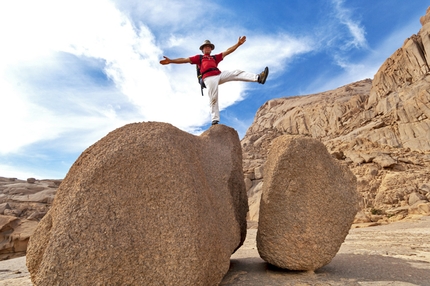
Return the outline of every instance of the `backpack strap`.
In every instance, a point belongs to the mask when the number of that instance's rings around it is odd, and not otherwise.
[[[206,88],[206,87],[203,80],[203,75],[210,71],[219,70],[218,68],[210,68],[206,70],[202,73],[201,72],[200,68],[202,63],[203,55],[200,55],[200,64],[196,66],[197,71],[197,75],[199,83],[200,83],[202,96],[203,96],[203,89]],[[210,56],[216,61],[216,57],[213,55]]]
[[[196,68],[198,81],[201,87],[201,92],[202,96],[204,95],[203,92],[203,88],[205,88],[204,81],[203,83],[202,75],[200,69],[202,61],[203,56],[201,54],[200,56],[200,60],[199,65],[196,65]]]

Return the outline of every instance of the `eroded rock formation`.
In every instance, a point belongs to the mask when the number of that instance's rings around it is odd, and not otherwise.
[[[350,84],[337,89],[312,95],[275,99],[268,101],[258,110],[253,123],[242,140],[245,179],[250,207],[249,219],[258,220],[258,206],[264,179],[264,171],[262,167],[267,157],[267,151],[273,139],[284,134],[296,134],[310,136],[323,142],[334,156],[349,167],[357,177],[359,190],[363,198],[361,204],[363,211],[357,218],[357,222],[399,220],[410,214],[430,214],[430,194],[427,190],[430,183],[428,172],[430,165],[430,78],[429,70],[430,40],[430,9],[421,19],[422,27],[418,34],[410,37],[380,68],[373,81],[369,79]],[[419,197],[418,202],[410,197]]]
[[[0,260],[12,258],[25,255],[28,241],[38,223],[48,211],[54,198],[57,189],[62,180],[37,180],[33,178],[29,178],[25,181],[14,178],[8,178],[0,177]]]

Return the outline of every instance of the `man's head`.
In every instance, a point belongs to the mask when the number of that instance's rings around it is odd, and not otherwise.
[[[200,45],[200,50],[205,54],[210,54],[213,49],[215,49],[215,47],[209,40],[205,40],[201,46]]]

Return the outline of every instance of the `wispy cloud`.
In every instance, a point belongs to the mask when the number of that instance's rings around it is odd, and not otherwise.
[[[21,0],[0,3],[0,30],[5,44],[0,47],[0,72],[2,79],[0,95],[6,104],[1,107],[0,122],[10,122],[6,129],[13,135],[7,142],[0,142],[0,153],[17,152],[20,148],[45,140],[59,140],[57,148],[74,149],[84,148],[114,128],[134,121],[161,121],[171,123],[184,130],[199,134],[201,126],[210,121],[207,97],[202,97],[195,76],[195,68],[190,65],[163,66],[158,63],[162,55],[187,57],[196,54],[202,39],[201,33],[196,37],[195,24],[188,16],[194,13],[178,13],[197,3],[174,1],[159,6],[159,1],[137,2],[113,2],[106,0],[82,1],[63,1],[43,0],[37,1]],[[247,43],[221,63],[220,69],[241,69],[257,73],[269,64],[274,76],[286,68],[288,60],[296,55],[311,50],[312,46],[309,39],[300,39],[285,35],[258,35],[249,30]],[[208,36],[217,43],[217,52],[222,52],[236,42],[239,35],[233,31],[247,32],[242,28],[222,27],[207,25]],[[220,108],[223,109],[243,99],[247,84],[237,83],[221,86]],[[159,7],[169,7],[170,11],[173,5],[175,9],[174,17],[166,17],[166,11]],[[178,32],[178,24],[188,25],[188,29]],[[204,9],[223,9],[213,4]],[[163,37],[160,30],[152,30],[162,25]],[[261,54],[273,55],[262,59]],[[79,142],[72,139],[80,136]]]
[[[319,92],[332,89],[343,85],[349,83],[366,78],[372,78],[378,64],[376,64],[366,59],[357,60],[357,54],[372,53],[367,42],[365,28],[361,23],[359,15],[355,14],[353,8],[349,7],[345,7],[345,0],[331,0],[332,9],[325,21],[319,26],[315,28],[315,37],[320,39],[317,49],[320,51],[327,51],[333,61],[327,64],[326,71],[315,77],[313,81],[306,89],[303,93],[310,93]],[[328,72],[330,64],[335,71],[336,69],[336,74]]]
[[[335,10],[335,16],[342,24],[346,26],[351,36],[352,37],[350,41],[346,42],[345,48],[349,49],[350,47],[357,48],[367,48],[368,46],[367,41],[365,35],[366,33],[364,28],[361,24],[359,20],[352,18],[353,12],[349,9],[345,8],[344,5],[345,0],[332,0]]]
[[[114,69],[116,59],[124,54],[135,55],[124,48],[134,37],[127,21],[108,1],[96,1],[89,3],[79,2],[37,1],[16,1],[3,3],[1,19],[8,25],[1,25],[0,30],[5,42],[0,48],[0,73],[3,83],[0,92],[3,104],[0,120],[13,136],[7,141],[2,140],[0,144],[0,153],[14,152],[27,145],[43,140],[51,140],[67,134],[72,130],[79,133],[85,130],[111,129],[112,125],[117,126],[126,120],[116,117],[115,110],[107,100],[111,94],[120,95],[114,86],[109,90],[103,88],[82,70],[78,67],[89,58],[101,58],[106,64],[104,71],[108,78]],[[60,52],[76,56],[75,61],[65,61]],[[88,139],[74,143],[78,146],[88,143]],[[65,138],[64,143],[71,142],[70,138]],[[102,10],[102,16],[94,18]]]
[[[404,41],[414,33],[418,33],[421,26],[415,15],[411,15],[409,22],[405,22],[396,30],[394,30],[383,39],[379,41],[377,46],[373,47],[368,47],[366,43],[366,55],[358,60],[349,58],[348,54],[338,53],[333,53],[333,61],[345,71],[339,75],[327,77],[326,75],[315,78],[314,81],[304,93],[311,93],[329,90],[360,80],[368,78],[372,79],[382,65],[395,51],[401,47]],[[344,0],[332,0],[335,2],[339,2],[339,5],[343,4]]]

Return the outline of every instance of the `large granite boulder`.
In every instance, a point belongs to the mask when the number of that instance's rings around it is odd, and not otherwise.
[[[350,170],[336,162],[331,156],[324,145],[317,140],[308,137],[283,135],[274,140],[265,165],[265,179],[262,192],[257,240],[258,251],[261,257],[269,263],[278,267],[293,270],[315,270],[329,263],[336,254],[348,233],[357,212],[359,197],[356,185],[356,179]]]
[[[130,124],[113,131],[83,152],[71,168],[58,190],[52,208],[42,220],[30,240],[27,255],[27,264],[33,283],[37,285],[218,285],[229,268],[230,256],[244,241],[246,234],[246,214],[248,209],[243,176],[241,148],[237,131],[222,125],[213,126],[198,137],[184,132],[169,124],[150,122]]]

